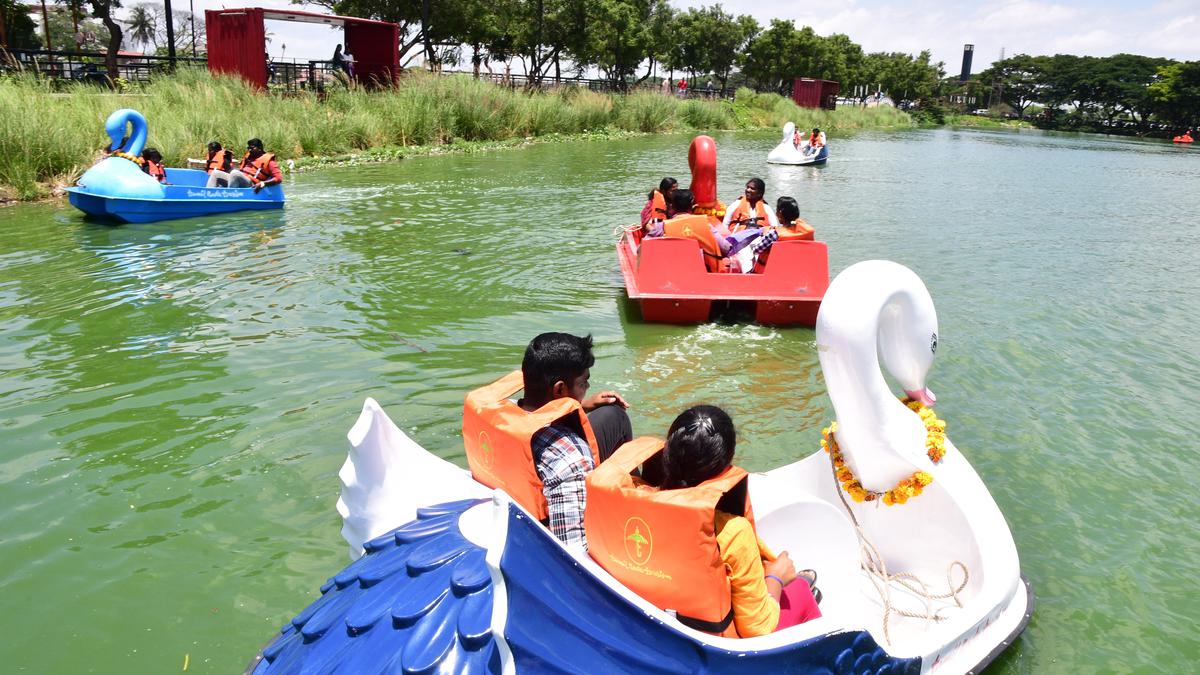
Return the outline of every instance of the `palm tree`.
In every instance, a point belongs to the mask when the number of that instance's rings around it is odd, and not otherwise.
[[[157,18],[154,12],[145,4],[140,4],[132,8],[129,18],[125,22],[129,29],[131,42],[142,45],[143,49],[152,45],[157,45]]]

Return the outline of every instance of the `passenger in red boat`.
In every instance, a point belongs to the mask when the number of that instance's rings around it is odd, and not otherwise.
[[[166,184],[166,176],[161,154],[156,148],[150,147],[144,149],[141,156],[143,161],[141,167],[143,172],[148,174],[162,184]]]
[[[641,224],[644,231],[648,232],[655,225],[661,226],[662,222],[672,217],[673,213],[669,206],[674,192],[678,184],[677,179],[670,177],[664,177],[660,182],[659,187],[648,194],[648,200],[641,213]]]
[[[778,240],[795,239],[813,241],[814,230],[800,217],[798,203],[793,197],[783,196],[777,200],[776,209],[780,223],[778,227],[771,228],[751,244],[751,250],[756,258],[752,270],[757,273],[762,273],[765,269],[772,245]]]
[[[591,338],[551,332],[538,335],[528,345],[523,360],[524,396],[516,405],[528,412],[533,412],[555,399],[572,398],[581,404],[598,444],[597,454],[602,462],[619,446],[633,439],[631,423],[625,410],[629,405],[617,392],[606,390],[587,397],[590,381],[590,368],[594,363]],[[586,546],[583,517],[586,500],[585,477],[595,467],[591,450],[586,439],[577,429],[560,421],[542,428],[531,437],[531,448],[537,473],[542,482],[549,515],[549,529],[564,544]]]
[[[647,236],[652,237],[663,236],[694,239],[699,243],[707,269],[711,272],[728,272],[726,257],[730,250],[730,241],[720,234],[720,221],[708,215],[692,213],[696,203],[693,193],[686,189],[676,189],[672,199],[672,205],[675,215],[663,223],[661,229],[653,227]]]
[[[733,201],[726,210],[723,225],[726,234],[733,234],[750,228],[778,227],[778,222],[774,211],[765,201],[765,182],[759,178],[752,178],[746,183],[744,194]]]
[[[798,574],[786,551],[775,555],[758,536],[753,522],[748,518],[721,510],[727,501],[723,499],[716,505],[715,526],[718,551],[726,570],[730,586],[734,626],[739,637],[745,638],[768,634],[822,616],[818,604],[820,593],[815,589],[816,573],[812,570],[804,570]],[[687,409],[671,424],[664,450],[643,465],[642,479],[663,490],[682,490],[692,488],[719,476],[731,467],[736,445],[736,432],[730,416],[718,406],[702,405]]]

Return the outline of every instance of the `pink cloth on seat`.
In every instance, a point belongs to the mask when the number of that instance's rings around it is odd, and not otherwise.
[[[821,613],[809,586],[805,580],[798,577],[795,581],[784,588],[780,601],[780,615],[776,630],[781,630],[820,617]]]

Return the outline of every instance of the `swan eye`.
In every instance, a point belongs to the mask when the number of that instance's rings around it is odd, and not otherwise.
[[[930,345],[931,353],[935,353],[938,345],[938,336],[936,332],[931,334],[931,338]]]

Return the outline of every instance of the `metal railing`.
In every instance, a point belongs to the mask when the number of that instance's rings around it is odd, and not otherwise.
[[[83,52],[48,50],[0,49],[0,70],[32,72],[51,79],[100,84],[108,84],[108,73],[105,62],[106,52]],[[171,58],[160,56],[136,54],[124,54],[117,57],[118,77],[130,81],[146,81],[154,76],[172,70]],[[174,67],[206,66],[207,58],[175,57]]]

